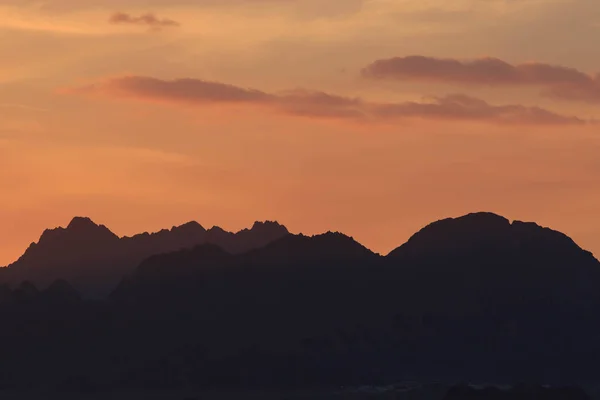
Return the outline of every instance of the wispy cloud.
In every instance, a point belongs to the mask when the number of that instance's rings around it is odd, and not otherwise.
[[[537,62],[526,63],[513,65],[496,58],[483,58],[466,61],[454,59],[445,59],[420,56],[409,56],[377,60],[362,70],[362,74],[365,78],[406,81],[441,82],[473,86],[477,85],[486,86],[537,86],[542,88],[542,95],[568,100],[595,103],[600,103],[600,74],[590,75],[573,68]]]
[[[23,104],[13,103],[0,103],[0,109],[12,109],[27,110],[43,112],[48,112],[49,110],[48,109],[31,106]]]
[[[148,27],[153,30],[159,30],[163,28],[170,27],[176,27],[180,26],[180,23],[171,19],[165,18],[159,18],[151,13],[147,13],[140,16],[135,16],[122,12],[116,12],[109,17],[109,22],[113,24],[118,24],[139,25]]]
[[[351,98],[318,91],[297,90],[277,93],[268,93],[263,91],[196,79],[161,80],[156,78],[139,76],[126,76],[111,79],[90,85],[66,90],[67,93],[102,95],[142,100],[192,104],[200,106],[211,104],[238,104],[257,105],[269,110],[294,115],[319,118],[347,119],[368,122],[381,122],[392,121],[404,118],[421,118],[425,119],[477,121],[499,124],[525,124],[548,125],[585,124],[585,119],[563,115],[545,109],[515,104],[503,105],[492,105],[483,100],[460,94],[432,98],[429,102],[416,102],[386,103],[368,101],[358,98]]]

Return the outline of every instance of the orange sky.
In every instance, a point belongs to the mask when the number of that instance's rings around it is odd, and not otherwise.
[[[512,219],[530,220],[563,231],[587,249],[600,254],[600,77],[600,55],[595,38],[600,39],[600,1],[591,0],[210,0],[2,0],[0,8],[0,266],[16,259],[45,228],[67,224],[73,215],[87,215],[121,235],[154,230],[192,220],[237,231],[257,220],[276,219],[295,232],[344,231],[375,251],[386,253],[428,222],[473,211],[494,211]]]

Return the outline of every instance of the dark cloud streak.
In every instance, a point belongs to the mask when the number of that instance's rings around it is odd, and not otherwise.
[[[243,88],[231,85],[194,79],[163,80],[149,77],[135,76],[127,76],[108,80],[94,85],[68,90],[72,93],[85,94],[98,94],[143,100],[202,105],[211,104],[242,104],[257,105],[275,111],[293,115],[317,118],[349,119],[364,122],[383,122],[406,118],[418,118],[438,120],[452,120],[477,121],[498,124],[567,125],[581,125],[587,123],[583,119],[563,115],[537,107],[531,107],[520,105],[492,105],[482,100],[460,94],[434,98],[429,102],[378,103],[316,91],[296,90],[277,93],[267,93],[259,90]]]
[[[155,30],[159,30],[166,27],[177,27],[181,25],[178,22],[170,19],[164,18],[160,19],[151,13],[147,13],[140,16],[133,16],[129,14],[121,12],[116,12],[109,17],[109,22],[113,24],[120,24],[139,25],[148,27]]]
[[[572,68],[536,62],[513,65],[496,58],[483,58],[467,61],[419,56],[408,56],[377,60],[362,70],[362,76],[370,79],[408,81],[437,82],[468,85],[473,86],[538,86],[543,88],[542,94],[548,96],[565,100],[593,103],[600,103],[600,75],[593,76]]]

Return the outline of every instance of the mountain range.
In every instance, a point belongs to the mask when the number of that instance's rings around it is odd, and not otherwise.
[[[194,223],[158,235],[176,238],[156,252],[148,240],[154,235],[143,235],[146,244],[136,247],[135,257],[120,259],[136,261],[149,251],[155,254],[118,270],[125,274],[106,299],[83,300],[69,283],[60,279],[42,291],[29,282],[0,288],[0,318],[5,326],[0,332],[0,385],[63,387],[94,390],[101,388],[336,387],[341,385],[384,384],[404,380],[432,381],[529,382],[560,384],[590,384],[598,380],[600,352],[600,262],[564,234],[530,223],[512,221],[491,213],[476,213],[431,223],[386,256],[376,254],[344,234],[331,232],[315,236],[293,235],[276,223],[259,224],[244,233],[222,235],[231,238],[227,245],[205,239],[195,247],[191,232],[202,232]],[[124,248],[112,243],[133,243],[133,238],[117,238],[109,230],[86,219],[76,219],[67,228],[49,231],[10,269],[30,268],[30,272],[52,267],[43,279],[58,278],[60,262],[85,269],[80,260],[90,260],[95,269],[123,253],[104,254],[103,249]],[[95,232],[95,244],[85,240],[87,230]]]
[[[75,217],[65,228],[45,229],[37,243],[32,243],[19,259],[4,269],[0,269],[0,282],[16,284],[26,280],[44,288],[59,278],[67,280],[83,293],[95,296],[107,295],[125,275],[131,273],[140,262],[151,255],[174,251],[207,243],[214,244],[231,253],[238,253],[262,246],[289,233],[285,227],[275,222],[255,222],[251,229],[245,229],[236,233],[228,232],[218,227],[206,229],[196,222],[191,222],[154,233],[146,233],[120,238],[103,225],[99,225],[85,217]]]

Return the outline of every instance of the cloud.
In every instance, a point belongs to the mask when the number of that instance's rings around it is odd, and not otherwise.
[[[24,110],[35,111],[44,112],[48,112],[49,110],[48,109],[31,106],[23,104],[13,103],[0,103],[0,109],[9,109]]]
[[[277,10],[289,10],[297,17],[333,17],[359,11],[366,0],[330,0],[326,2],[319,0],[125,0],[12,0],[0,0],[0,6],[9,6],[22,8],[34,8],[43,12],[60,13],[85,10],[109,10],[122,8],[125,4],[129,9],[151,8],[156,9],[175,8],[202,9],[206,10],[219,8],[223,10],[248,7],[256,9],[257,4],[262,11]]]
[[[177,27],[181,25],[178,22],[170,19],[165,18],[161,19],[157,17],[151,13],[144,14],[140,16],[133,16],[129,14],[121,12],[116,12],[109,18],[109,22],[113,24],[122,24],[139,25],[146,26],[152,29],[156,30],[161,29],[165,27]]]
[[[563,115],[537,107],[530,107],[522,105],[492,105],[482,100],[462,94],[453,94],[442,97],[435,97],[431,103],[408,102],[397,104],[380,105],[377,110],[378,115],[384,117],[416,117],[436,119],[485,121],[500,124],[520,124],[553,125],[583,124],[587,122],[579,118]]]
[[[493,86],[538,86],[543,88],[542,94],[548,96],[566,100],[593,103],[600,103],[600,74],[593,76],[572,68],[536,62],[513,65],[496,58],[483,58],[467,61],[419,56],[408,56],[377,60],[362,70],[362,76],[371,79],[432,82],[439,82],[468,85]]]
[[[293,115],[317,118],[347,119],[365,122],[385,122],[408,118],[417,118],[441,120],[478,121],[499,124],[521,124],[552,125],[585,124],[585,120],[575,117],[563,115],[537,107],[530,107],[522,105],[492,105],[482,100],[460,94],[432,98],[429,102],[382,103],[335,95],[317,91],[297,90],[272,93],[215,82],[193,79],[162,80],[157,78],[138,76],[125,76],[82,87],[67,89],[65,93],[89,95],[100,95],[149,101],[192,104],[200,106],[214,104],[242,104],[260,106],[269,110]]]

